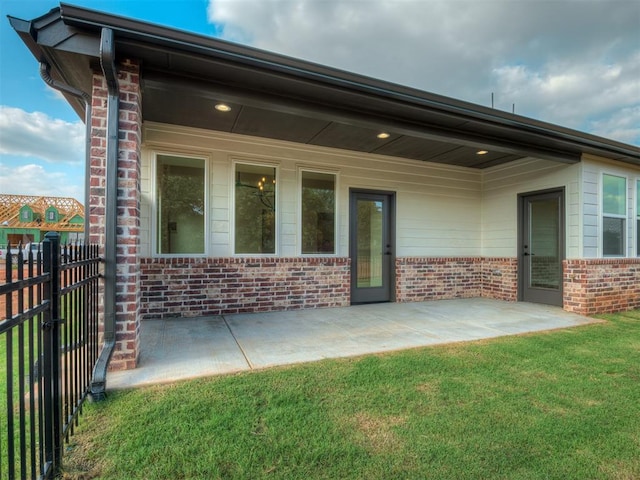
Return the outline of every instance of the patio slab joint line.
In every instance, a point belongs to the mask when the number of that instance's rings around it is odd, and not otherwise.
[[[250,369],[254,369],[252,362],[251,362],[242,346],[239,342],[229,324],[225,316],[221,315],[222,318],[226,326],[243,356],[246,362]]]

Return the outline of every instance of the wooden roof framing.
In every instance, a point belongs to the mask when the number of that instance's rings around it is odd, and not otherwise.
[[[83,232],[85,223],[71,223],[78,215],[84,219],[84,206],[74,198],[64,197],[17,195],[6,194],[0,194],[0,228],[31,228],[41,230]],[[20,217],[20,210],[25,205],[29,206],[36,215],[33,221],[23,222]],[[59,216],[57,222],[45,221],[45,211],[52,206],[57,210]]]

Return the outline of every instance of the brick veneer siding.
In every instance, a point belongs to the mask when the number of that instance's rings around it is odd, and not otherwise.
[[[138,254],[140,231],[140,180],[141,104],[139,66],[136,62],[124,61],[118,67],[118,80],[120,90],[118,164],[116,297],[116,343],[111,359],[109,369],[127,369],[136,367],[139,350],[140,293],[138,288],[140,272]],[[90,183],[88,212],[90,225],[90,242],[105,246],[106,165],[107,87],[103,77],[97,74],[93,76],[92,93]]]
[[[513,258],[453,257],[449,258],[439,257],[401,257],[396,260],[396,301],[403,302],[484,297],[510,301],[517,301],[517,259]]]
[[[517,258],[503,257],[488,257],[482,259],[482,297],[514,302],[517,301],[518,293],[518,263]]]
[[[141,315],[143,319],[210,315],[346,306],[350,305],[350,260],[346,258],[222,258],[206,259],[184,258],[142,258],[140,291],[142,296]]]
[[[640,308],[640,259],[581,259],[577,260],[565,260],[563,264],[564,278],[564,309],[570,311],[585,315],[616,312]]]
[[[459,298],[481,297],[482,259],[477,257],[465,258],[400,257],[396,259],[396,302],[407,302]]]

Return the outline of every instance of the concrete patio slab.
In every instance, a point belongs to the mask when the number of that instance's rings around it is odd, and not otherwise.
[[[362,305],[342,308],[321,309],[143,321],[141,327],[141,349],[139,366],[133,370],[107,373],[107,389],[127,388],[205,376],[217,375],[331,358],[355,356],[454,342],[466,341],[583,325],[597,320],[564,311],[560,308],[528,303],[510,303],[487,299],[460,299],[417,303],[393,303]]]
[[[222,317],[201,317],[196,319],[150,320],[143,322],[141,333],[141,348],[138,367],[132,370],[108,373],[107,380],[110,388],[121,388],[162,383],[179,379],[237,372],[249,369],[249,365],[230,332],[227,325]]]

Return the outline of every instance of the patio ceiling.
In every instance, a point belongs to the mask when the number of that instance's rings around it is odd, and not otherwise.
[[[52,77],[87,92],[91,91],[92,72],[100,71],[99,50],[101,28],[108,28],[114,31],[116,53],[119,59],[134,58],[140,61],[144,120],[289,141],[306,144],[475,168],[485,168],[530,156],[568,163],[577,163],[585,152],[640,165],[640,148],[481,106],[275,54],[198,35],[63,4],[58,8],[30,22],[12,18],[11,23],[35,57],[50,64]],[[85,107],[76,97],[66,97],[82,117]],[[227,112],[219,112],[214,108],[220,102],[232,108]],[[388,138],[377,138],[382,131],[388,134]]]
[[[147,69],[143,77],[143,112],[146,120],[288,141],[299,143],[462,166],[481,168],[515,160],[524,157],[522,153],[491,149],[483,142],[472,142],[468,139],[454,140],[420,126],[403,125],[394,119],[378,120],[371,114],[356,114],[339,109],[337,105],[311,103],[280,96],[271,97],[253,90],[227,87],[216,82],[188,79]],[[214,106],[222,102],[232,109],[227,112],[217,111]],[[378,133],[388,133],[388,138],[378,138]],[[477,155],[479,150],[488,150],[487,154]],[[412,132],[413,128],[423,131]]]

